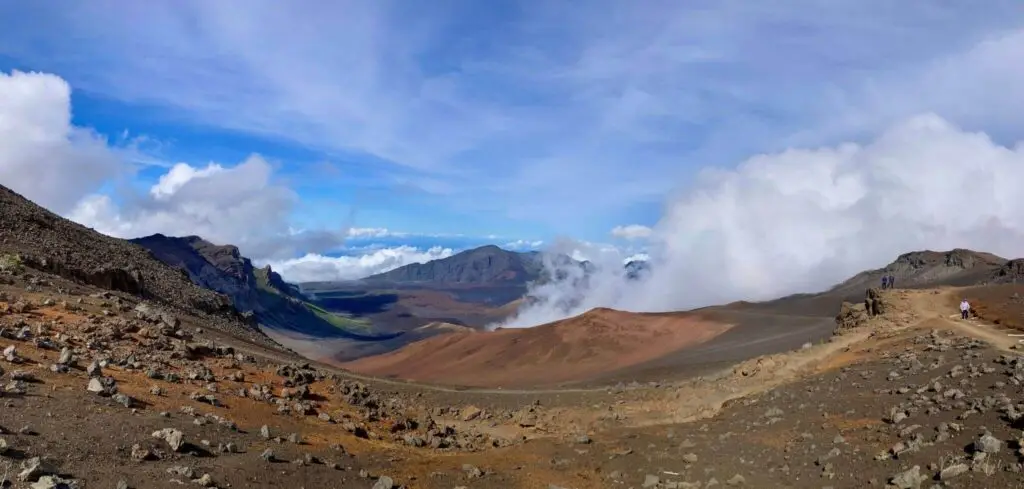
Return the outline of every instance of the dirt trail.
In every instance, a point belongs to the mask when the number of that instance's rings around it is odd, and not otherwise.
[[[631,426],[647,426],[690,422],[715,416],[732,401],[756,395],[820,372],[825,369],[840,367],[855,360],[859,351],[885,341],[895,333],[914,327],[931,327],[934,319],[941,319],[935,311],[940,311],[941,298],[934,298],[936,291],[907,291],[888,292],[889,309],[885,315],[871,320],[868,325],[839,336],[833,336],[828,342],[809,346],[794,351],[758,357],[738,364],[713,375],[703,377],[677,389],[667,398],[639,402],[623,407],[618,411],[630,420]]]
[[[911,296],[912,303],[916,309],[934,320],[929,322],[929,326],[951,330],[969,337],[985,341],[991,344],[996,348],[1003,351],[1012,351],[1018,343],[1017,338],[1008,336],[1006,332],[1000,331],[996,325],[986,323],[976,318],[962,320],[953,305],[957,303],[955,297],[961,289],[953,288],[943,288],[920,292]]]

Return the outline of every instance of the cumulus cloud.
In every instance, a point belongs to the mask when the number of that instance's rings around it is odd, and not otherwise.
[[[333,257],[316,254],[309,254],[299,258],[266,262],[287,281],[297,283],[319,281],[337,281],[354,280],[385,272],[413,263],[424,263],[432,260],[446,258],[454,253],[451,248],[434,247],[424,249],[407,246],[379,249],[362,255]]]
[[[319,247],[339,244],[344,236],[322,236],[315,232],[289,233],[289,220],[298,197],[292,190],[272,181],[272,166],[260,156],[254,155],[234,166],[223,166],[212,163],[204,167],[194,167],[185,163],[174,164],[145,194],[123,196],[125,200],[120,205],[107,195],[96,194],[83,199],[69,214],[69,218],[109,235],[128,238],[160,233],[173,236],[198,235],[212,242],[236,244],[247,255],[255,257],[271,257],[295,252],[295,246],[303,241],[316,242]]]
[[[634,224],[630,225],[614,227],[611,231],[611,235],[615,237],[630,240],[644,239],[649,237],[652,233],[652,229],[646,226]]]
[[[121,174],[126,168],[114,150],[109,147],[106,140],[88,129],[76,127],[71,123],[71,88],[61,77],[48,74],[13,71],[10,75],[0,71],[0,183],[55,212],[67,212],[85,195],[97,189],[105,182]]]
[[[636,311],[680,310],[743,299],[765,300],[793,293],[820,291],[865,269],[883,266],[902,252],[924,249],[944,250],[959,247],[988,251],[1007,257],[1024,256],[1024,203],[1018,186],[1024,179],[1024,142],[1011,146],[999,144],[983,133],[966,131],[933,114],[923,114],[896,124],[865,145],[850,143],[811,149],[794,149],[751,157],[733,170],[706,171],[694,188],[672,199],[650,237],[651,273],[639,282],[624,281],[619,259],[596,259],[597,274],[584,284],[572,277],[533,291],[540,299],[538,306],[525,309],[505,326],[529,326],[604,306]]]

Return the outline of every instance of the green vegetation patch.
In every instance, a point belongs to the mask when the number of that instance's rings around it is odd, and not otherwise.
[[[357,331],[365,334],[372,333],[372,325],[370,321],[363,319],[358,319],[347,317],[334,313],[332,313],[318,306],[308,302],[303,303],[319,317],[337,328],[349,331]]]

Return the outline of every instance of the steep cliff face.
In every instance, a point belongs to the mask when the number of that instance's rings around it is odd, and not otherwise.
[[[249,259],[241,255],[237,247],[229,245],[215,245],[197,236],[179,237],[169,237],[158,234],[133,240],[137,244],[149,250],[157,258],[167,264],[183,270],[195,285],[226,295],[239,311],[252,314],[257,322],[263,326],[277,330],[288,330],[319,337],[346,337],[357,339],[376,340],[381,338],[371,334],[367,325],[332,314],[308,303],[295,285],[287,283],[269,267],[255,268]]]

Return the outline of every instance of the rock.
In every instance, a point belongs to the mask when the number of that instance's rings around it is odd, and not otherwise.
[[[199,478],[194,480],[193,482],[203,487],[213,487],[214,483],[212,477],[208,474],[203,474],[203,476]]]
[[[11,363],[19,363],[20,359],[17,354],[17,351],[14,345],[10,345],[3,350],[3,356],[5,360]]]
[[[157,431],[152,434],[152,437],[163,440],[168,444],[172,451],[176,452],[181,449],[184,444],[184,436],[181,431],[173,428],[164,428],[164,429]]]
[[[291,443],[297,444],[301,444],[301,438],[299,434],[297,433],[293,433],[288,436],[288,441]]]
[[[72,352],[69,347],[64,347],[61,351],[57,363],[61,365],[68,365],[72,363],[73,357]]]
[[[86,370],[89,377],[98,377],[102,376],[102,369],[100,365],[97,361],[92,361],[89,365]]]
[[[393,489],[395,486],[393,479],[387,476],[380,476],[373,485],[371,489]]]
[[[975,451],[983,453],[992,454],[998,453],[1002,447],[1002,441],[996,438],[987,432],[977,440],[975,441],[973,446]]]
[[[116,381],[111,377],[91,377],[87,385],[87,390],[102,396],[111,396],[117,392]]]
[[[260,457],[264,460],[268,462],[272,462],[275,460],[275,456],[273,450],[269,448],[267,448],[261,453]]]
[[[154,456],[151,450],[147,448],[145,448],[138,444],[134,444],[131,448],[131,458],[137,461],[143,461],[152,459]]]
[[[21,463],[22,470],[18,475],[18,479],[22,481],[37,481],[43,476],[56,474],[56,468],[50,463],[38,457],[33,457]]]
[[[836,329],[836,333],[840,334],[848,330],[856,328],[867,322],[868,315],[863,304],[854,304],[847,302],[843,302],[840,307],[840,313],[835,317]]]
[[[741,474],[736,474],[731,478],[726,481],[726,484],[730,486],[740,486],[745,484],[746,482],[745,478]]]
[[[0,438],[0,456],[3,456],[7,454],[10,449],[8,443],[5,438]]]
[[[124,479],[120,479],[116,485],[116,489],[129,489],[129,485]]]
[[[698,461],[698,457],[696,454],[692,453],[687,453],[682,456],[682,460],[687,463],[690,464],[696,463]]]
[[[945,468],[940,471],[939,476],[939,480],[948,480],[960,475],[966,472],[969,468],[967,464],[960,463]]]
[[[646,474],[644,481],[642,485],[643,488],[652,488],[657,487],[660,483],[660,479],[658,476],[650,474]]]
[[[133,399],[129,396],[122,393],[118,393],[113,396],[112,399],[119,404],[120,404],[127,408],[131,408],[133,403]]]
[[[590,444],[592,440],[591,440],[589,436],[584,434],[585,435],[580,435],[575,438],[575,443],[578,444]]]
[[[469,464],[464,464],[462,467],[463,473],[464,471],[469,479],[484,477],[483,476],[483,472],[477,467],[473,465]]]
[[[178,476],[190,479],[194,478],[195,472],[193,468],[189,466],[175,466],[167,469],[167,473]]]
[[[77,488],[78,486],[76,482],[72,480],[66,480],[56,476],[48,475],[40,476],[38,481],[30,485],[30,489],[68,489]]]
[[[271,435],[269,428],[267,425],[263,425],[260,429],[260,436],[265,439],[270,439]]]
[[[920,473],[920,467],[915,465],[911,468],[902,472],[896,474],[890,478],[890,484],[896,489],[919,489],[921,484],[929,478]]]
[[[482,414],[482,410],[474,406],[470,406],[461,410],[461,417],[462,421],[471,421],[478,418]]]

